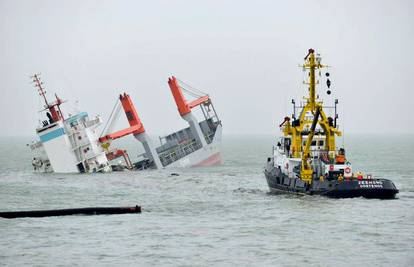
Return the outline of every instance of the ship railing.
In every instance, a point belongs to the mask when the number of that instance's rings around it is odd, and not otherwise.
[[[39,148],[43,146],[42,142],[41,141],[37,141],[33,143],[29,145],[29,146],[32,151]]]
[[[325,162],[330,161],[328,162],[332,162],[334,161],[330,156],[330,152],[333,152],[325,149],[310,149],[310,154],[311,158],[318,158],[324,160]],[[281,152],[285,150],[283,150],[276,146],[273,146],[272,148],[273,154],[276,150],[277,151]],[[292,157],[292,151],[289,151],[288,157]],[[335,155],[337,155],[339,151],[340,150],[335,150]],[[302,152],[299,154],[302,155]],[[329,160],[326,160],[327,159]]]
[[[180,144],[177,146],[160,154],[159,153],[159,157],[163,166],[166,166],[188,155],[201,148],[202,147],[201,145],[197,143],[195,139],[194,139],[189,142],[184,144]]]
[[[88,120],[84,121],[84,125],[86,129],[87,128],[92,127],[92,126],[97,127],[101,124],[101,120],[99,116],[96,116],[96,117],[90,120]]]
[[[44,125],[38,125],[40,126],[36,128],[36,132],[38,133],[41,132],[46,129],[51,128],[58,124],[58,122],[49,123],[47,120],[45,125],[45,123],[42,124]],[[46,121],[42,121],[44,122]]]

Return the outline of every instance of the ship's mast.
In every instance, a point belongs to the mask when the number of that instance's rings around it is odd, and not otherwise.
[[[312,182],[313,171],[309,162],[310,156],[310,150],[312,139],[315,134],[316,126],[320,124],[325,136],[325,147],[324,149],[330,158],[334,158],[336,153],[335,140],[335,135],[341,136],[341,132],[337,129],[337,125],[333,123],[333,119],[327,117],[323,109],[323,105],[322,101],[316,99],[316,86],[318,83],[315,78],[315,72],[327,66],[321,65],[321,60],[319,56],[315,56],[315,51],[309,48],[308,53],[304,59],[306,61],[300,66],[304,69],[309,70],[309,79],[303,82],[308,85],[309,96],[304,98],[308,101],[307,102],[300,112],[299,118],[294,117],[291,124],[289,117],[285,118],[284,123],[282,123],[284,135],[291,138],[291,153],[288,157],[301,158],[302,162],[301,171],[301,179],[308,183]],[[303,146],[303,137],[307,136],[306,144]],[[313,116],[313,119],[309,119],[310,112]]]
[[[48,108],[49,105],[46,96],[46,92],[43,87],[43,83],[40,79],[40,74],[34,74],[32,77],[34,85],[38,90],[40,96],[42,96],[44,98],[45,104]]]
[[[43,87],[43,83],[40,78],[40,74],[35,74],[31,77],[35,87],[38,89],[39,95],[43,97],[45,104],[45,109],[49,110],[51,118],[53,122],[59,121],[64,119],[63,115],[60,109],[60,106],[63,102],[55,93],[56,101],[52,103],[49,103],[46,97],[46,92]]]
[[[309,48],[307,56],[304,58],[305,62],[303,66],[303,68],[305,68],[309,69],[309,74],[310,78],[308,82],[305,83],[309,85],[309,99],[310,109],[315,112],[316,94],[316,88],[315,73],[315,69],[317,68],[319,69],[325,67],[319,63],[321,62],[319,61],[317,62],[315,58],[314,50]]]

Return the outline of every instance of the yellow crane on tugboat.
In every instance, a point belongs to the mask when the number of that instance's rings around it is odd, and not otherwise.
[[[309,49],[308,53],[304,60],[305,62],[302,67],[309,70],[309,81],[304,83],[309,85],[309,97],[305,98],[307,102],[303,108],[299,118],[295,120],[290,125],[290,119],[285,118],[286,123],[283,132],[285,136],[291,136],[292,144],[292,156],[296,158],[302,157],[301,178],[305,181],[311,183],[312,181],[312,170],[308,162],[310,150],[310,146],[313,138],[316,125],[312,124],[313,131],[309,133],[306,144],[304,149],[302,149],[302,133],[305,126],[313,122],[305,117],[310,111],[316,119],[315,121],[321,125],[325,135],[325,149],[330,157],[334,157],[336,148],[335,145],[335,135],[340,136],[343,134],[332,124],[332,119],[328,118],[323,110],[323,103],[321,100],[317,101],[316,96],[316,70],[320,70],[326,66],[322,65],[320,57],[315,57],[315,53],[313,49]],[[318,122],[317,118],[318,116],[322,117]]]

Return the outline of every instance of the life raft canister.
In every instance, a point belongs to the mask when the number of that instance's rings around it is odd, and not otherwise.
[[[344,175],[347,179],[348,178],[352,176],[351,169],[349,166],[346,166],[344,169]]]
[[[345,162],[345,156],[343,155],[337,155],[335,159],[336,163],[340,164],[344,164]]]

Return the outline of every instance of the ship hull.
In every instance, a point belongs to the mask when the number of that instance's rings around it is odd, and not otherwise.
[[[360,180],[354,179],[338,181],[339,180],[325,181],[313,181],[311,185],[304,182],[298,178],[291,178],[284,175],[275,168],[271,171],[265,170],[266,179],[271,193],[289,193],[298,194],[319,195],[334,198],[351,198],[358,197],[382,199],[393,199],[399,191],[395,186],[392,181],[385,179],[362,179]]]
[[[220,150],[221,150],[222,126],[218,125],[213,139],[211,143],[206,146],[201,148],[186,156],[164,167],[168,168],[197,167],[202,167],[218,165],[222,163]]]

